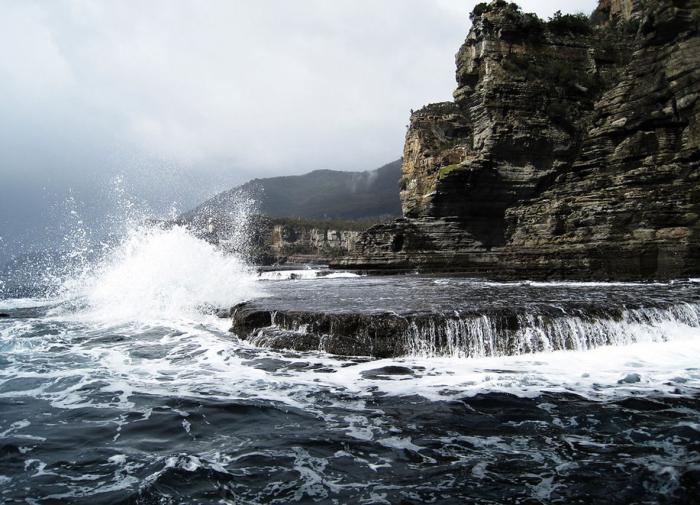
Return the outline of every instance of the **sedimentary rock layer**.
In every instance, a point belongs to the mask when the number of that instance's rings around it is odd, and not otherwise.
[[[340,355],[367,356],[382,358],[406,356],[432,356],[477,357],[515,355],[558,350],[584,350],[607,345],[622,345],[642,341],[662,341],[668,337],[668,325],[700,327],[700,305],[688,303],[668,304],[631,308],[590,303],[572,303],[561,305],[495,307],[488,310],[465,310],[440,313],[350,312],[307,311],[276,309],[250,303],[237,306],[224,316],[231,317],[233,322],[231,330],[240,338],[262,347],[303,351],[322,351]]]
[[[469,35],[456,56],[458,85],[452,102],[433,104],[413,113],[405,144],[401,184],[403,219],[370,229],[360,239],[354,254],[337,265],[354,268],[448,270],[504,277],[649,279],[698,275],[700,267],[700,0],[603,0],[590,22],[578,17],[559,17],[547,23],[499,0],[477,6]]]

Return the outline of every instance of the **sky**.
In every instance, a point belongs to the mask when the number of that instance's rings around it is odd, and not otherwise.
[[[428,103],[450,100],[454,86],[454,55],[467,34],[473,1],[451,0],[123,0],[0,0],[0,255],[16,250],[16,244],[46,240],[57,228],[69,194],[85,215],[97,221],[117,205],[114,186],[159,215],[174,207],[183,211],[213,194],[256,177],[304,173],[315,169],[364,170],[375,168],[400,157],[410,110]],[[519,1],[524,10],[547,18],[556,10],[591,13],[596,0],[552,1]]]

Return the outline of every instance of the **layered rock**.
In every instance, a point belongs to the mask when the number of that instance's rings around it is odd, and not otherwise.
[[[352,254],[362,230],[370,226],[370,221],[315,220],[317,221],[291,218],[271,218],[266,216],[254,215],[242,220],[227,221],[223,220],[211,221],[202,226],[195,223],[185,223],[198,236],[220,247],[225,251],[241,255],[256,264],[265,265],[288,263],[327,263],[339,257]]]
[[[692,275],[700,273],[700,213],[698,95],[700,80],[699,0],[654,1],[605,0],[596,11],[597,27],[578,17],[563,16],[546,23],[500,0],[475,8],[472,30],[456,56],[458,85],[453,102],[430,105],[412,114],[403,157],[401,196],[404,219],[369,230],[361,239],[355,255],[340,264],[368,268],[419,268],[513,277],[630,278],[638,279]]]
[[[700,270],[700,110],[697,103],[700,90],[700,38],[698,34],[699,2],[660,2],[646,13],[637,38],[638,47],[616,83],[597,102],[582,148],[574,163],[559,174],[554,184],[537,198],[509,210],[507,218],[511,232],[510,253],[512,260],[552,269],[562,275],[568,270],[597,272],[600,277],[618,276],[648,278],[694,275]]]
[[[300,224],[277,224],[272,226],[269,239],[269,253],[278,263],[280,260],[296,262],[326,262],[333,258],[349,254],[353,251],[360,235],[360,231],[335,229],[324,227],[323,228]]]
[[[336,310],[292,309],[276,303],[271,307],[263,301],[239,304],[219,316],[232,318],[232,331],[241,339],[262,347],[303,351],[320,351],[343,355],[361,355],[383,358],[411,355],[477,357],[513,355],[559,350],[582,350],[608,345],[624,345],[647,339],[662,340],[668,337],[665,329],[669,323],[693,328],[700,325],[700,308],[695,297],[676,293],[673,301],[646,302],[635,307],[611,302],[577,301],[573,292],[570,299],[534,304],[527,302],[527,297],[513,298],[509,304],[494,304],[488,308],[459,306],[449,311],[414,312],[346,310],[340,307]]]
[[[599,4],[592,17],[603,24],[615,23],[628,20],[632,17],[632,13],[634,9],[634,0],[600,0]],[[639,12],[639,5],[635,11]]]

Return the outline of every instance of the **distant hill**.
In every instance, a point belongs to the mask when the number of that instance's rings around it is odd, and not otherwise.
[[[397,217],[401,215],[401,206],[399,198],[399,181],[401,173],[401,159],[374,170],[361,172],[346,172],[330,170],[318,170],[299,176],[286,176],[257,179],[217,195],[181,216],[181,220],[203,222],[204,219],[218,220],[221,215],[235,210],[240,203],[241,198],[252,198],[255,202],[255,213],[273,217],[291,217],[309,219],[334,219],[353,220]]]

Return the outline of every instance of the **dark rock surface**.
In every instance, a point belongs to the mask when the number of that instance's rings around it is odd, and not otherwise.
[[[373,314],[345,313],[341,314],[288,311],[273,312],[251,308],[241,308],[234,312],[232,331],[241,338],[259,346],[277,349],[294,349],[300,351],[310,351],[321,350],[340,355],[387,357],[404,355],[408,352],[401,337],[408,328],[407,320],[391,314]]]
[[[623,343],[634,343],[640,331],[638,325],[645,326],[652,332],[666,322],[680,322],[691,325],[697,324],[698,310],[696,305],[688,309],[675,306],[641,308],[630,311],[617,307],[573,304],[563,307],[539,307],[535,316],[527,307],[498,308],[486,311],[466,311],[447,313],[398,314],[391,312],[323,312],[317,311],[273,310],[252,304],[238,307],[232,311],[232,332],[255,345],[275,349],[293,349],[299,351],[321,351],[339,355],[385,358],[413,355],[477,357],[515,355],[556,350],[578,350]],[[633,378],[627,377],[622,382],[634,382]],[[620,326],[630,324],[629,328],[620,330]]]
[[[478,357],[512,355],[555,350],[582,350],[607,345],[619,345],[642,341],[665,340],[669,324],[694,328],[700,326],[700,283],[690,282],[590,285],[535,283],[496,283],[457,278],[437,279],[428,277],[406,276],[398,283],[395,277],[376,277],[315,281],[281,281],[267,286],[268,297],[237,305],[220,316],[232,318],[232,331],[241,339],[262,347],[303,351],[323,351],[335,354],[383,358],[411,355]]]
[[[404,152],[401,186],[403,219],[370,229],[360,239],[354,254],[336,262],[338,266],[371,269],[418,269],[428,271],[450,271],[509,278],[648,279],[699,275],[700,265],[700,0],[605,0],[594,14],[595,25],[572,17],[545,23],[505,2],[494,1],[474,12],[472,29],[456,57],[458,85],[453,102],[430,105],[412,114]]]

